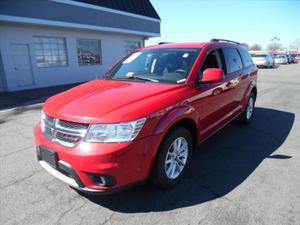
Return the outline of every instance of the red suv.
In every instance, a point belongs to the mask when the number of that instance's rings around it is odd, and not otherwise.
[[[133,52],[114,66],[101,78],[81,85],[49,98],[43,106],[41,120],[35,129],[35,141],[39,163],[47,171],[71,186],[84,192],[105,193],[117,190],[149,179],[161,187],[170,187],[182,180],[191,162],[192,153],[196,146],[238,116],[242,122],[247,123],[251,120],[257,93],[256,83],[257,79],[257,68],[254,64],[245,46],[236,42],[220,39],[214,39],[209,42],[203,43],[172,43],[146,47]]]

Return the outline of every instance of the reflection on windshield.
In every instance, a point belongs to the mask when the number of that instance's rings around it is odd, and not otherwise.
[[[163,49],[149,49],[133,53],[129,56],[111,71],[108,74],[111,79],[119,79],[147,81],[152,82],[173,83],[177,84],[184,83],[201,49],[187,48],[189,49],[177,48],[165,48]]]

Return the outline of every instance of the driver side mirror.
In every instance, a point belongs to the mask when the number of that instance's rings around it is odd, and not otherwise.
[[[223,70],[219,68],[209,68],[204,70],[202,78],[202,79],[199,81],[203,83],[210,82],[220,82],[225,80],[225,78]]]

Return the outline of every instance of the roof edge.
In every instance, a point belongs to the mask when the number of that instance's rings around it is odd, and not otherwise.
[[[116,33],[120,33],[136,35],[147,37],[158,37],[161,35],[158,33],[146,32],[140,31],[121,28],[117,28],[102,26],[90,25],[77,23],[65,22],[53,20],[41,19],[37,19],[33,18],[16,16],[4,15],[0,15],[0,21],[3,22],[11,22],[23,24],[27,24],[40,25],[49,26],[60,27],[78,29],[90,30],[108,32]]]
[[[50,1],[59,3],[64,4],[86,8],[97,10],[104,11],[121,15],[124,15],[133,17],[137,18],[151,21],[156,22],[161,22],[161,19],[159,19],[142,15],[134,13],[118,10],[106,7],[94,5],[92,4],[80,2],[69,0],[50,0]],[[151,7],[155,10],[151,3],[150,1]]]

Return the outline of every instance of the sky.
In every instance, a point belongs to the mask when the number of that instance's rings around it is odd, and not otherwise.
[[[151,38],[146,41],[146,45],[152,45],[162,41],[171,42],[195,42],[208,41],[212,38],[220,38],[233,40],[251,45],[256,43],[261,45],[265,49],[273,37],[279,37],[279,42],[283,47],[288,48],[291,42],[297,38],[300,38],[300,0],[275,0],[271,1],[267,0],[200,0],[151,0],[152,4],[158,13],[161,19],[161,37]]]

